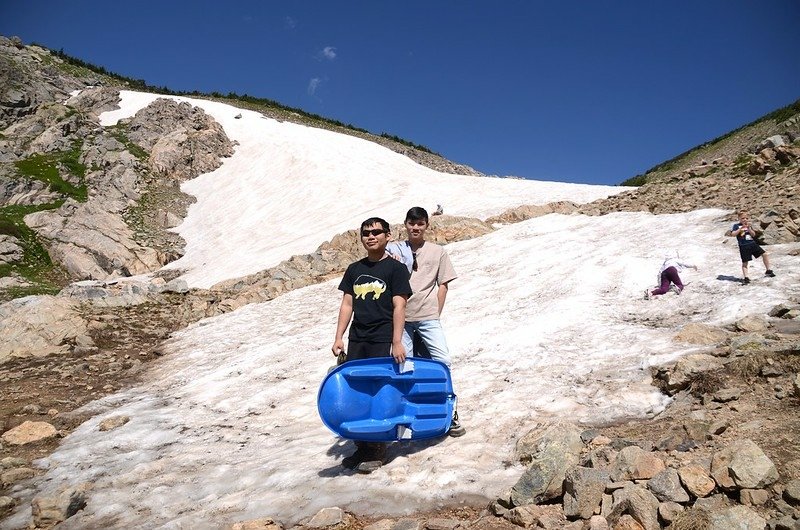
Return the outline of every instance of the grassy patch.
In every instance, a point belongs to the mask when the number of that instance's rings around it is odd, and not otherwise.
[[[118,124],[112,128],[108,129],[112,137],[124,145],[126,150],[127,150],[139,160],[144,162],[148,160],[149,156],[145,150],[130,140],[126,135],[124,131],[124,126]]]
[[[34,231],[29,228],[24,222],[23,217],[30,213],[58,208],[64,201],[41,205],[30,205],[26,206],[12,205],[0,208],[0,234],[14,236],[23,250],[23,257],[20,262],[0,265],[0,277],[6,277],[17,274],[32,284],[31,286],[6,289],[0,293],[0,301],[33,294],[56,294],[66,282],[66,277],[62,270],[54,266],[47,252],[39,241]]]
[[[41,181],[47,183],[50,190],[84,203],[88,198],[88,192],[84,181],[86,168],[79,160],[82,141],[74,144],[73,148],[68,151],[61,151],[50,153],[32,155],[26,159],[14,162],[20,176]],[[81,183],[77,186],[63,179],[61,175],[61,168],[73,175],[77,176]]]
[[[628,179],[622,182],[619,186],[641,186],[647,183],[648,180],[646,175],[636,175],[636,176]]]

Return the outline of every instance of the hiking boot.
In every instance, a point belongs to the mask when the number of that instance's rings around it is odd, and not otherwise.
[[[357,449],[352,455],[343,459],[342,464],[345,468],[352,469],[362,473],[370,473],[383,465],[385,458],[386,444],[377,442],[357,442]]]
[[[775,273],[770,269],[768,269],[767,271],[766,269],[765,275],[769,277],[775,277]]]
[[[744,277],[743,282],[741,283],[745,284],[749,284],[751,282],[749,278],[748,277]]]
[[[452,437],[458,437],[462,436],[466,433],[466,429],[461,425],[459,420],[457,411],[455,411],[448,431],[448,435]]]
[[[650,300],[651,298],[651,294],[649,289],[645,289],[644,292],[644,299],[646,300]]]

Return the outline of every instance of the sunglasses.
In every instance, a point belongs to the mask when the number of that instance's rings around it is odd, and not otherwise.
[[[412,252],[413,261],[412,266],[412,271],[417,271],[418,269],[417,256],[416,252]]]
[[[382,229],[374,229],[366,230],[366,229],[361,231],[361,236],[363,237],[376,236],[386,233],[386,230]]]

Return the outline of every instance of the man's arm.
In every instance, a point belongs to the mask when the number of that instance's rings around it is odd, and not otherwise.
[[[438,307],[438,312],[439,316],[441,316],[445,303],[449,287],[448,288],[449,281],[448,283],[440,284],[438,287],[437,295]]]
[[[344,350],[343,335],[349,324],[353,313],[353,295],[349,293],[343,293],[342,301],[340,307],[336,332],[334,344],[331,349],[334,356],[338,356],[340,352]]]
[[[405,361],[406,357],[406,353],[402,341],[403,332],[405,324],[405,311],[407,300],[407,295],[396,295],[392,297],[393,307],[393,323],[392,346],[392,356],[396,362],[401,363]]]

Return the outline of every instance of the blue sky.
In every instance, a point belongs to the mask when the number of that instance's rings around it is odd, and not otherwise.
[[[634,0],[578,2],[499,1],[353,1],[341,2],[205,1],[140,1],[136,2],[0,0],[0,34],[40,43],[118,73],[172,89],[245,93],[271,99],[378,133],[386,132],[426,146],[457,162],[468,164],[485,173],[570,182],[616,184],[692,147],[716,137],[800,98],[800,30],[800,3],[795,0],[731,0],[644,2]]]

